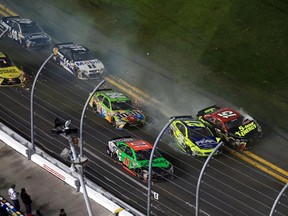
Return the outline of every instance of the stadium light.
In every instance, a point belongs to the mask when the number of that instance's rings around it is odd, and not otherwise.
[[[43,63],[39,69],[34,79],[31,91],[30,108],[31,114],[30,112],[31,120],[31,148],[28,144],[28,148],[26,152],[28,160],[32,159],[31,158],[31,155],[35,153],[34,133],[34,94],[36,83],[41,72],[44,67],[47,63],[53,56],[53,54],[51,54]]]

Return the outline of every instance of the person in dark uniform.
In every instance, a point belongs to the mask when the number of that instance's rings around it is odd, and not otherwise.
[[[24,203],[26,210],[26,214],[28,215],[32,213],[32,201],[30,197],[27,193],[26,189],[24,187],[23,189],[22,187],[20,196],[21,198],[23,203]]]

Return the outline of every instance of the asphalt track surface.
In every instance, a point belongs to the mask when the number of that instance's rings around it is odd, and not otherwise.
[[[158,133],[172,115],[195,114],[197,110],[215,103],[229,106],[229,103],[194,86],[188,93],[175,84],[169,73],[140,55],[131,52],[111,39],[68,14],[43,1],[28,1],[14,0],[7,3],[8,7],[24,17],[33,17],[53,38],[54,42],[74,41],[88,46],[107,67],[109,72],[103,77],[107,80],[105,88],[119,88],[123,90],[122,86],[126,85],[124,90],[130,93],[137,105],[143,109],[148,117],[147,125],[143,128],[120,131],[115,129],[107,122],[88,109],[84,121],[84,137],[85,145],[84,152],[90,161],[85,171],[85,176],[100,185],[105,189],[144,213],[147,206],[147,184],[138,180],[124,170],[106,155],[106,143],[111,138],[128,135],[154,142]],[[215,157],[206,171],[201,188],[200,215],[268,215],[277,196],[285,183],[238,158],[233,154],[224,151],[221,155]],[[89,95],[98,82],[94,81],[84,81],[76,79],[67,72],[57,66],[53,62],[49,62],[40,75],[35,92],[35,143],[55,157],[61,159],[60,154],[63,149],[68,146],[67,141],[60,138],[51,136],[50,131],[57,116],[72,120],[73,126],[78,127],[83,106]],[[162,153],[175,167],[175,179],[153,183],[153,190],[159,194],[159,199],[152,202],[152,210],[154,215],[195,215],[195,197],[197,180],[205,159],[189,157],[181,152],[175,145],[168,130],[164,135],[159,146]],[[1,120],[30,140],[30,91],[22,88],[1,88],[0,94],[1,100],[1,109],[0,116]],[[287,135],[263,123],[265,135],[261,142],[255,145],[252,152],[283,169],[287,169]],[[50,54],[51,50],[26,50],[7,38],[1,38],[0,43],[1,50],[7,52],[17,65],[23,66],[24,70],[33,77],[44,61]],[[274,215],[288,215],[288,203],[287,198],[283,198],[277,207],[277,211]],[[191,97],[192,101],[186,101],[186,96]]]

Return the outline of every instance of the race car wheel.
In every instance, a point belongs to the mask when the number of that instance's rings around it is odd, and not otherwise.
[[[146,170],[141,170],[140,178],[144,181],[146,182],[148,179],[148,175],[150,173]]]
[[[190,147],[186,145],[185,150],[188,155],[193,155],[193,152],[192,152]]]
[[[117,160],[117,156],[116,153],[111,151],[107,145],[106,152],[110,157],[116,161]]]
[[[113,127],[116,127],[116,122],[114,118],[113,117],[111,123]]]
[[[60,63],[60,59],[58,55],[54,55],[53,58],[57,66],[58,65],[59,67]]]
[[[169,175],[168,179],[171,180],[175,179],[174,178],[174,175],[170,174],[172,175]]]
[[[94,101],[92,106],[93,112],[99,113],[96,111],[98,110],[97,107],[96,103]]]

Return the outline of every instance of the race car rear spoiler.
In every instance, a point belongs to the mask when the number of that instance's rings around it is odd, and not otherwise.
[[[64,43],[59,43],[55,44],[55,47],[61,48],[70,47],[72,45],[76,45],[72,42],[62,42]]]
[[[96,92],[102,91],[100,92],[105,91],[113,91],[113,89],[109,88],[105,88],[101,89],[97,89]]]
[[[1,19],[5,22],[9,20],[17,19],[21,17],[19,16],[6,16],[8,17],[4,17]]]
[[[200,116],[204,116],[204,115],[215,111],[216,110],[220,109],[221,108],[216,105],[214,105],[203,109],[198,112],[196,116],[199,117]]]
[[[174,116],[170,117],[170,119],[175,118],[175,120],[178,119],[176,120],[187,119],[196,119],[192,117],[194,116],[190,115],[184,115],[182,116]]]
[[[116,137],[109,140],[109,142],[115,142],[126,141],[130,141],[135,139],[130,136],[124,136],[122,137]]]

